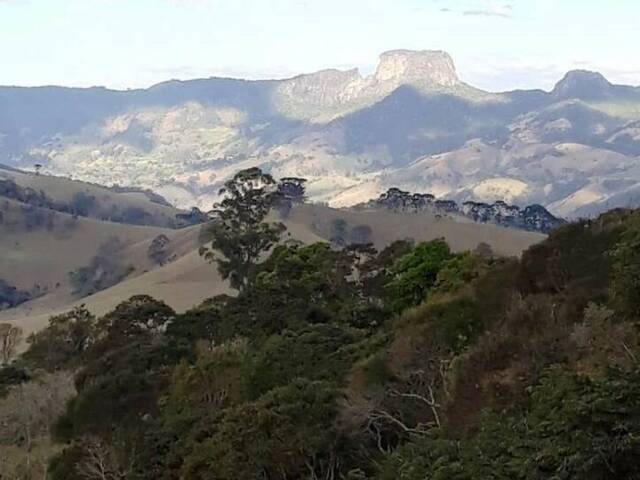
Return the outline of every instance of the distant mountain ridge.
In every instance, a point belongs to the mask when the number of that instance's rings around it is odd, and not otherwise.
[[[252,81],[220,78],[165,82],[143,90],[115,91],[102,88],[78,89],[55,87],[24,88],[0,86],[0,163],[24,169],[40,163],[45,171],[108,185],[121,185],[152,189],[182,207],[209,207],[225,179],[241,168],[259,166],[279,177],[296,176],[308,178],[310,198],[340,207],[366,202],[393,187],[416,192],[428,192],[459,202],[539,204],[562,217],[589,216],[614,206],[640,206],[640,88],[614,85],[596,72],[570,71],[550,93],[540,90],[489,93],[460,81],[452,59],[446,52],[395,50],[382,54],[376,72],[365,77],[356,70],[327,70],[283,80]]]

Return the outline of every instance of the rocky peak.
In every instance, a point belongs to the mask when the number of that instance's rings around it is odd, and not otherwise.
[[[432,85],[450,87],[459,83],[454,64],[450,55],[442,51],[428,51],[394,50],[381,54],[380,61],[374,76],[375,81],[382,83],[394,83],[398,86],[405,84]]]
[[[283,105],[303,116],[321,113],[344,113],[343,108],[353,105],[360,105],[374,102],[381,99],[403,85],[408,85],[424,91],[450,88],[460,84],[452,58],[446,53],[441,51],[427,51],[393,50],[382,54],[377,68],[374,74],[364,78],[357,69],[342,71],[333,69],[302,75],[279,82],[276,95]]]
[[[363,80],[358,70],[354,69],[344,71],[333,69],[328,69],[317,72],[298,76],[282,82],[279,87],[280,93],[288,97],[307,99],[315,103],[325,104],[330,105],[347,101],[361,89]]]
[[[612,85],[601,73],[582,70],[575,70],[567,73],[564,77],[555,87],[552,93],[557,99],[597,99],[605,97],[609,95]]]

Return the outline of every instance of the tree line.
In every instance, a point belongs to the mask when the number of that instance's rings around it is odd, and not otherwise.
[[[51,479],[256,479],[416,480],[421,479],[635,479],[640,475],[640,293],[640,211],[621,210],[564,226],[518,258],[497,258],[485,247],[473,252],[453,252],[442,239],[419,244],[400,239],[378,252],[371,244],[334,245],[282,241],[284,226],[267,215],[281,199],[277,181],[257,169],[241,172],[226,184],[203,254],[232,283],[238,293],[214,297],[181,315],[149,296],[135,296],[99,319],[82,307],[51,319],[48,328],[29,337],[27,351],[0,375],[8,399],[23,385],[66,372],[74,375],[73,390],[59,415],[39,434],[51,436],[57,446],[47,467]]]

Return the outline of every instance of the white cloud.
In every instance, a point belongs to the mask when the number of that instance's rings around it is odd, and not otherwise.
[[[441,12],[450,13],[456,13],[463,16],[474,17],[486,17],[513,18],[513,5],[510,1],[486,0],[481,1],[475,1],[468,4],[462,8],[458,8],[444,7],[440,9]]]

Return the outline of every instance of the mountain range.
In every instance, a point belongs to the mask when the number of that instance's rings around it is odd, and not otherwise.
[[[166,82],[141,90],[116,91],[103,88],[0,87],[0,162],[18,168],[40,168],[49,173],[109,185],[132,186],[155,190],[177,206],[209,208],[224,180],[241,168],[258,166],[280,177],[307,177],[309,198],[335,206],[350,206],[368,201],[393,187],[457,201],[544,205],[552,214],[568,218],[590,216],[613,207],[640,205],[640,88],[614,85],[597,72],[571,71],[550,92],[536,90],[490,93],[461,82],[451,58],[446,52],[397,50],[383,53],[375,73],[363,77],[358,70],[327,70],[283,80],[255,81],[220,78]]]

